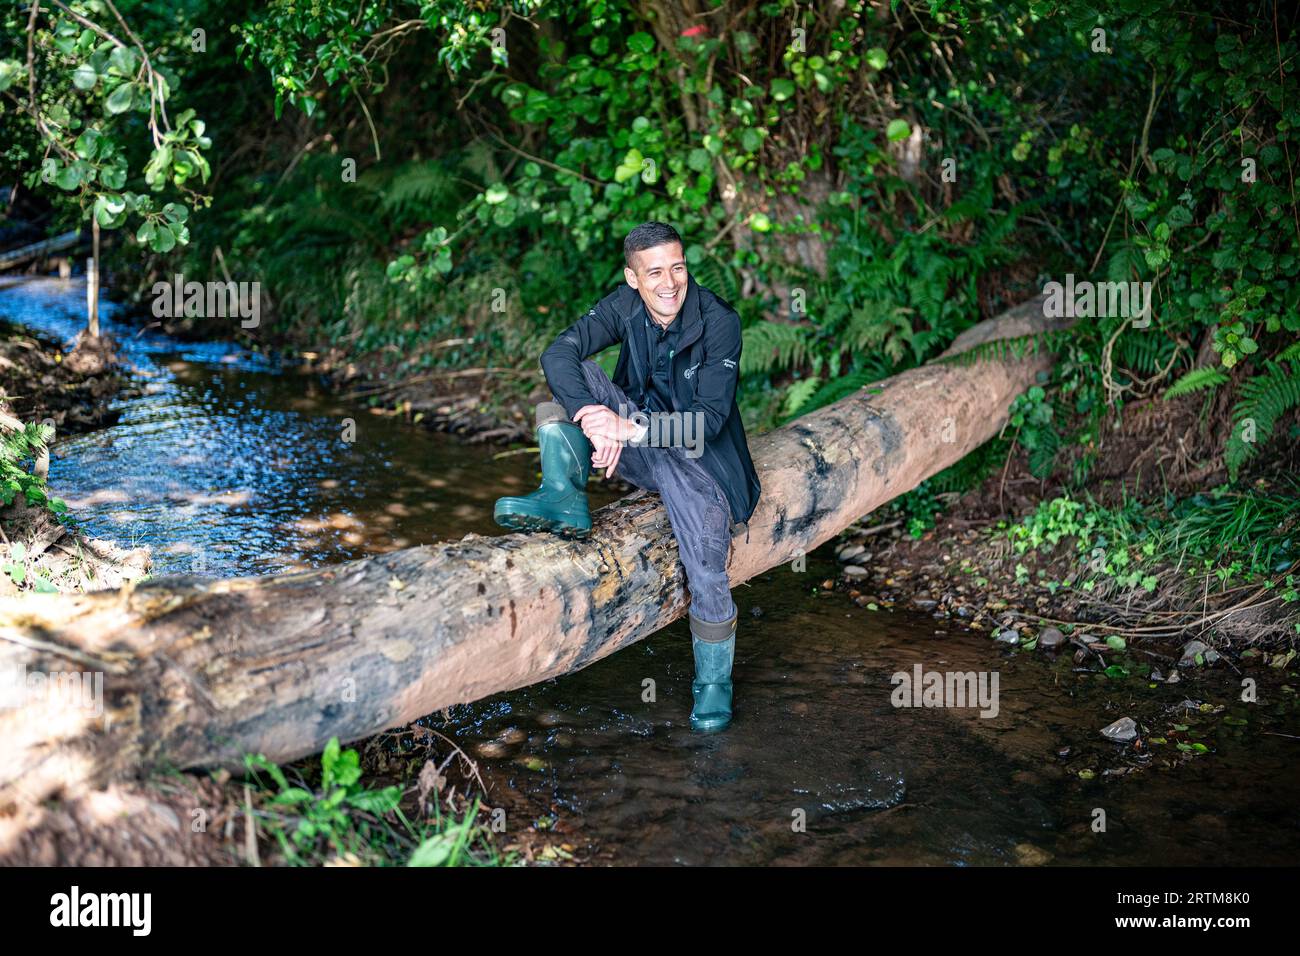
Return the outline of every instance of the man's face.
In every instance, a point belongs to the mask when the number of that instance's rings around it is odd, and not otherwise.
[[[630,287],[638,291],[652,320],[663,326],[668,325],[680,310],[687,291],[688,277],[682,244],[671,242],[633,253],[631,267],[625,267],[625,278]]]

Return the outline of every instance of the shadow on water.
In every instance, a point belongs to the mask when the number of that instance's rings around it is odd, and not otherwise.
[[[834,567],[814,554],[806,574],[779,568],[736,590],[741,617],[736,651],[736,722],[723,734],[695,735],[688,727],[692,670],[689,633],[683,621],[580,672],[424,718],[476,756],[489,783],[512,787],[619,861],[653,863],[835,863],[972,865],[1028,863],[1191,864],[1293,863],[1300,848],[1295,695],[1278,686],[1262,691],[1260,704],[1241,705],[1235,675],[1215,672],[1174,687],[1076,673],[1068,657],[1052,662],[914,613],[863,610],[815,587]],[[123,398],[115,426],[57,442],[50,479],[88,533],[154,548],[157,574],[245,575],[328,563],[477,532],[495,534],[490,508],[496,497],[534,487],[535,457],[493,458],[493,449],[464,444],[339,400],[307,377],[229,344],[187,344],[115,323],[112,303],[104,303],[106,324],[137,371],[140,391]],[[892,673],[928,670],[998,674],[998,715],[981,718],[977,709],[894,707]],[[0,288],[0,317],[66,339],[81,327],[84,289],[80,283],[39,280]],[[1140,709],[1157,732],[1181,719],[1201,728],[1212,753],[1187,760],[1169,748],[1142,760],[1099,737],[1099,728]],[[1235,724],[1180,711],[1186,698],[1227,705]],[[356,441],[344,441],[346,419],[355,421]],[[1098,810],[1105,812],[1105,832],[1095,830]]]

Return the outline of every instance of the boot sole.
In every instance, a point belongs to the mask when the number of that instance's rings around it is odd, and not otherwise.
[[[565,538],[584,539],[590,536],[591,530],[568,525],[538,516],[520,513],[494,514],[494,519],[498,525],[512,530],[530,532],[545,531],[553,533]]]

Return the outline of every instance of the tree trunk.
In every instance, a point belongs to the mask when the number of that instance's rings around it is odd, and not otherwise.
[[[0,599],[0,680],[8,667],[32,673],[98,672],[103,682],[103,715],[93,713],[93,677],[87,677],[88,708],[67,697],[29,691],[10,709],[0,709],[0,811],[13,800],[37,800],[70,784],[96,783],[149,766],[236,767],[245,752],[261,752],[279,763],[319,752],[331,737],[354,741],[449,706],[572,672],[656,632],[686,611],[688,597],[673,535],[657,496],[640,491],[597,512],[593,537],[581,543],[546,534],[477,535],[300,573],[224,580],[173,577],[111,592]],[[1043,350],[1022,358],[934,364],[910,370],[799,419],[751,442],[764,493],[747,535],[734,539],[728,574],[734,585],[810,551],[861,517],[960,459],[999,432],[1011,402],[1051,361]],[[1039,298],[973,329],[959,340],[959,347],[1047,328]]]

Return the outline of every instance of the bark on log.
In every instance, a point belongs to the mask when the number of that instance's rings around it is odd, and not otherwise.
[[[406,550],[303,573],[224,580],[173,578],[75,597],[38,595],[0,600],[0,680],[6,672],[101,672],[104,696],[102,717],[56,695],[27,692],[14,708],[0,709],[0,814],[9,803],[41,799],[67,785],[95,784],[148,767],[238,767],[244,752],[261,752],[279,763],[319,752],[331,737],[354,741],[438,710],[577,670],[656,631],[685,612],[688,598],[673,536],[658,497],[640,491],[596,513],[593,537],[583,543],[546,535],[467,536],[460,541]],[[750,443],[764,491],[747,536],[737,535],[728,569],[733,586],[815,548],[856,520],[966,455],[998,432],[1014,397],[1051,365],[1043,350],[1023,358],[935,364],[908,371],[762,436]],[[1048,328],[1037,298],[971,330],[957,347]]]

